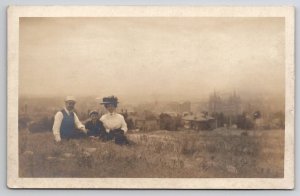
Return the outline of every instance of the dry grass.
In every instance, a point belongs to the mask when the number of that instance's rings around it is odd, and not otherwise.
[[[30,133],[25,130],[20,130],[19,135],[19,162],[20,164],[19,173],[21,177],[170,177],[247,177],[283,177],[283,170],[284,130],[254,131],[230,130],[220,130],[196,132],[194,131],[179,131],[175,132],[161,131],[156,131],[144,133],[131,133],[127,135],[135,144],[131,146],[119,146],[111,142],[92,141],[88,139],[74,140],[65,141],[59,144],[55,143],[51,133]]]

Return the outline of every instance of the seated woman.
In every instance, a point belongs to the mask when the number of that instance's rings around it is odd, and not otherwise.
[[[126,144],[130,144],[129,143],[125,135],[128,129],[127,130],[127,125],[125,121],[123,116],[120,114],[116,113],[116,110],[118,102],[118,98],[113,96],[109,96],[111,97],[105,97],[103,98],[103,102],[100,104],[103,104],[108,112],[101,117],[100,120],[103,124],[105,129],[105,140],[114,140],[116,144],[122,145]]]
[[[99,119],[99,113],[96,111],[92,111],[89,113],[90,119],[90,120],[85,123],[85,127],[88,131],[87,130],[87,135],[91,138],[95,138],[104,137],[105,133],[105,129],[102,122]]]

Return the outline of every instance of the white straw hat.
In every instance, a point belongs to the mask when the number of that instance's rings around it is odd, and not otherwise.
[[[68,96],[65,98],[65,102],[70,101],[76,102],[76,100],[74,96]]]

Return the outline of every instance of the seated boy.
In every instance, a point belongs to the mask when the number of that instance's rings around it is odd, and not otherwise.
[[[99,119],[99,113],[96,111],[91,111],[89,115],[90,116],[90,120],[86,122],[85,127],[88,130],[87,135],[91,138],[96,138],[103,137],[103,134],[105,134],[105,129],[102,122]]]

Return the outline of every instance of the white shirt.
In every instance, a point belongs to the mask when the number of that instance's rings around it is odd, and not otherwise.
[[[105,128],[107,133],[111,132],[110,131],[110,130],[117,129],[121,129],[126,133],[128,129],[127,130],[127,125],[124,118],[121,114],[115,113],[108,113],[101,116],[100,121],[102,121],[103,124]]]
[[[61,125],[63,118],[63,114],[60,110],[59,112],[57,112],[54,118],[53,131],[54,136],[56,141],[61,141],[60,130]],[[75,112],[73,112],[74,114],[74,119],[76,127],[81,130],[85,132],[85,127],[80,121],[77,116]],[[70,115],[70,112],[65,108],[63,109],[66,111],[67,115]]]

